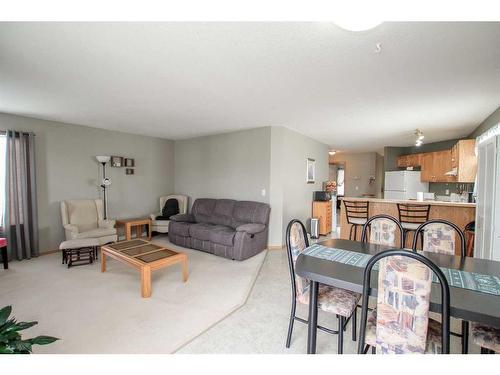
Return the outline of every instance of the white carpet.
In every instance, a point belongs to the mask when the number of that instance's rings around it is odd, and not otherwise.
[[[100,273],[100,258],[98,263],[68,269],[61,264],[60,254],[45,255],[29,261],[11,262],[9,271],[0,270],[0,306],[12,305],[14,314],[18,320],[28,321],[37,320],[40,324],[24,332],[28,336],[43,334],[51,335],[63,339],[51,345],[35,347],[34,353],[172,353],[215,324],[245,303],[266,255],[265,251],[243,262],[234,261],[193,250],[180,248],[170,244],[174,248],[184,251],[189,255],[190,272],[188,283],[182,283],[181,265],[176,265],[152,273],[152,297],[144,300],[140,295],[140,278],[138,272],[114,260],[108,258],[106,273]],[[168,244],[168,237],[157,237],[153,242]]]

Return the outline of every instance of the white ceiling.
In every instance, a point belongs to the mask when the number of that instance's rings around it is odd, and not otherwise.
[[[467,135],[500,104],[500,23],[385,23],[372,30],[358,33],[348,32],[328,23],[0,23],[0,111],[39,118],[175,139],[270,125],[285,126],[342,150],[366,151],[377,150],[386,145],[403,146],[413,144],[412,132],[418,127],[424,131],[428,143]],[[376,43],[382,43],[382,52],[374,53]]]

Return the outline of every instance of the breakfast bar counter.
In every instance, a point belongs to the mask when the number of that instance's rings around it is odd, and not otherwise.
[[[351,201],[369,201],[369,217],[380,214],[384,214],[392,216],[398,220],[399,216],[397,204],[430,205],[429,219],[443,219],[453,223],[463,230],[468,223],[475,220],[475,203],[451,202],[428,200],[423,201],[411,200],[393,200],[374,198],[368,198],[358,197],[354,198],[348,197],[343,197],[342,200]],[[347,222],[345,210],[345,206],[342,202],[341,206],[340,223],[340,239],[349,239],[350,226]],[[405,247],[411,247],[413,237],[411,234],[407,239]],[[361,233],[358,231],[357,241],[361,239]],[[456,249],[457,255],[461,251],[458,245]]]

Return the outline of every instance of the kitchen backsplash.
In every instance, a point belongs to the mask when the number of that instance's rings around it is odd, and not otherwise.
[[[434,183],[430,182],[429,185],[429,192],[435,193],[437,197],[438,194],[442,196],[447,195],[454,193],[461,194],[462,191],[473,191],[474,185],[473,183]],[[448,189],[448,194],[446,193]]]

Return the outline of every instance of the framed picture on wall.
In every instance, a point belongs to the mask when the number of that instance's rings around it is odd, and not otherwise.
[[[126,175],[134,175],[134,169],[130,168],[126,168]]]
[[[309,183],[314,183],[315,181],[315,159],[307,158],[306,165],[306,182]]]
[[[123,157],[119,156],[111,156],[111,166],[114,167],[122,167],[123,165]]]
[[[127,167],[135,167],[135,160],[131,158],[125,158],[124,163],[126,168]]]

